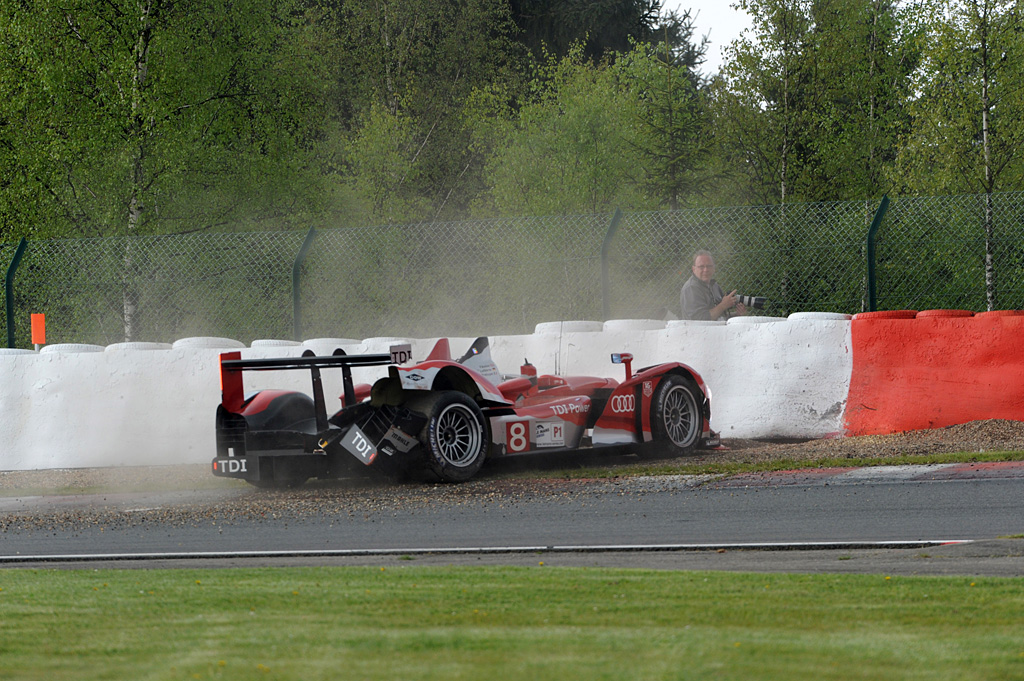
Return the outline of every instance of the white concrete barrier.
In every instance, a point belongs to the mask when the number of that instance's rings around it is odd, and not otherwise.
[[[330,355],[338,346],[350,354],[387,352],[393,343],[411,343],[415,361],[426,357],[438,339],[379,337],[361,340],[321,338],[302,342],[269,340],[254,341],[250,347],[232,339],[203,337],[181,339],[172,344],[122,344],[86,347],[46,346],[39,352],[0,353],[0,470],[78,467],[207,463],[214,454],[214,417],[219,398],[219,355],[227,351],[239,351],[242,357],[300,356],[307,349]],[[636,368],[667,361],[683,362],[700,373],[712,392],[712,426],[726,437],[820,437],[840,433],[852,366],[849,316],[756,318],[731,323],[651,320],[570,321],[539,324],[533,334],[491,337],[492,356],[503,374],[517,373],[525,358],[543,373],[622,377],[624,367],[610,363],[611,352],[631,352]],[[247,372],[246,390],[277,388],[309,391],[309,373],[301,371]],[[323,372],[328,401],[342,393],[340,372]],[[368,383],[385,374],[386,366],[354,369],[354,381]],[[473,338],[450,338],[451,354],[457,358],[467,350]]]
[[[213,411],[218,403],[217,350],[183,348],[166,350],[98,352],[43,352],[26,355],[0,356],[0,375],[5,376],[0,393],[0,468],[8,470],[143,464],[147,465],[197,462],[206,458],[213,433]]]

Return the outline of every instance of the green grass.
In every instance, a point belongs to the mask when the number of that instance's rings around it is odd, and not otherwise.
[[[298,569],[59,571],[0,570],[0,678],[9,681],[28,679],[265,679],[269,680],[364,679],[529,679],[719,679],[1024,679],[1024,580],[988,578],[913,578],[854,575],[768,575],[542,567],[531,568],[304,568]]]

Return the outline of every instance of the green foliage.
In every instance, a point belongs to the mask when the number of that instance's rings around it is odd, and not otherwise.
[[[807,107],[801,105],[801,97],[814,92],[804,90],[807,69],[801,49],[803,40],[810,28],[805,3],[791,0],[744,0],[739,5],[752,15],[755,35],[743,37],[731,47],[731,60],[724,70],[724,82],[719,86],[717,127],[730,162],[742,179],[743,202],[776,203],[792,200],[793,178],[799,176],[801,158],[794,150],[807,127]]]
[[[635,137],[636,100],[624,85],[617,70],[587,62],[580,46],[558,61],[552,56],[536,65],[526,98],[513,111],[500,100],[489,99],[493,109],[477,114],[484,122],[481,129],[494,136],[484,170],[496,211],[502,214],[541,215],[545,214],[607,212],[618,206],[635,206],[642,200],[637,191],[636,165],[630,153]],[[511,115],[509,120],[501,120],[502,114]]]
[[[1017,3],[1004,0],[964,0],[954,3],[928,2],[928,43],[922,47],[924,59],[913,85],[919,94],[911,106],[912,132],[900,155],[900,167],[892,173],[906,188],[928,192],[967,192],[985,194],[986,205],[968,230],[981,246],[968,257],[955,258],[952,254],[935,251],[933,259],[952,263],[942,278],[946,280],[961,278],[985,282],[985,308],[991,310],[1019,297],[1005,294],[1000,278],[1019,279],[1019,257],[1000,258],[1001,270],[995,269],[1002,242],[1006,241],[1005,232],[998,228],[993,207],[995,192],[1019,188],[1024,177],[1024,159],[1019,151],[1024,139],[1024,38],[1020,30],[1022,17]]]
[[[713,247],[747,290],[770,295],[787,309],[857,309],[861,234],[881,194],[978,192],[989,197],[981,207],[923,212],[915,230],[901,232],[916,249],[880,248],[880,274],[889,277],[891,300],[925,300],[923,291],[985,290],[984,304],[964,298],[965,308],[1019,305],[1024,256],[1008,230],[1019,220],[1017,208],[1001,209],[996,193],[1019,190],[1024,179],[1024,45],[1018,6],[1009,0],[740,0],[754,28],[731,47],[721,75],[708,79],[700,71],[706,44],[696,39],[690,14],[663,14],[654,0],[155,0],[141,5],[123,0],[11,0],[0,12],[0,240],[146,236],[203,231],[268,231],[395,226],[418,250],[369,228],[353,241],[350,266],[361,273],[373,268],[384,248],[424,265],[443,266],[449,252],[430,245],[428,223],[449,231],[462,218],[586,214],[604,225],[614,208],[633,211],[732,205],[822,206],[772,209],[728,228],[701,224],[689,233],[691,216],[658,218],[632,232],[637,242],[656,244],[656,255],[636,254],[616,265],[637,295],[664,303],[677,248]],[[113,300],[104,307],[65,292],[37,294],[104,338],[172,328],[139,316],[162,267],[124,244],[98,260],[113,269],[96,284]],[[506,263],[522,243],[540,253],[557,253],[569,237],[555,220],[522,232],[505,261],[491,251],[464,253],[463,271]],[[439,275],[421,282],[436,293],[435,309],[458,310],[460,298]],[[373,272],[355,297],[384,304],[371,290],[392,290],[395,273]],[[229,274],[214,252],[193,256],[210,280]],[[521,297],[542,297],[554,284],[536,278],[513,287]],[[596,309],[586,294],[567,294],[575,311]],[[522,304],[501,312],[525,326],[528,315]],[[859,201],[856,219],[831,205]],[[935,242],[946,231],[969,246]],[[912,257],[917,275],[906,274],[900,257]],[[28,258],[25,273],[47,270]],[[490,300],[477,285],[475,306]]]
[[[723,79],[714,84],[712,97],[721,172],[733,180],[721,197],[741,203],[784,204],[764,224],[745,235],[744,243],[759,244],[775,267],[774,276],[763,271],[760,278],[777,286],[777,298],[790,313],[813,303],[819,310],[857,311],[860,296],[851,275],[860,256],[856,235],[865,233],[869,220],[832,213],[831,201],[862,199],[874,204],[887,189],[886,170],[893,165],[899,141],[909,125],[907,104],[912,92],[908,76],[916,69],[919,25],[910,11],[902,11],[897,3],[874,0],[839,2],[832,0],[744,0],[741,5],[754,19],[754,32],[733,44]],[[847,276],[838,278],[835,259],[805,246],[811,241],[846,243]],[[800,210],[795,212],[785,206],[800,202]],[[816,210],[808,202],[822,202]]]
[[[1020,157],[1024,114],[1018,10],[1009,0],[900,2],[893,0],[742,0],[755,28],[732,46],[723,73],[709,82],[699,71],[707,43],[695,39],[691,14],[662,13],[654,0],[334,0],[324,4],[302,0],[156,0],[143,6],[126,2],[19,0],[0,9],[0,238],[152,234],[201,230],[291,229],[438,220],[511,213],[546,214],[727,204],[763,204],[876,198],[895,187],[930,192],[1015,190],[1024,178]]]
[[[463,107],[473,91],[487,83],[515,81],[517,48],[510,38],[514,30],[507,4],[499,0],[469,0],[465,2],[426,0],[343,0],[339,26],[344,54],[352,56],[360,86],[343,105],[352,142],[341,151],[338,181],[352,185],[370,211],[363,224],[396,223],[463,214],[480,189],[478,180],[480,164],[470,148],[470,131],[464,124]]]
[[[419,143],[417,125],[410,115],[401,110],[393,112],[382,105],[373,103],[366,119],[359,127],[352,144],[350,156],[356,190],[370,201],[371,211],[364,219],[384,218],[387,222],[412,219],[426,211],[425,201],[407,189],[416,186],[423,168],[417,162]]]
[[[893,202],[878,234],[877,265],[880,309],[918,309],[950,308],[982,311],[989,309],[987,280],[986,253],[991,252],[1000,309],[1024,309],[1024,260],[1021,249],[1020,228],[1024,207],[1020,193],[932,198],[905,198]],[[991,225],[992,236],[986,237],[985,224]]]
[[[314,165],[325,134],[324,122],[333,65],[313,56],[331,44],[322,28],[324,15],[316,6],[290,0],[271,2],[207,0],[168,0],[146,4],[77,0],[61,4],[40,0],[28,10],[13,7],[0,21],[5,67],[18,74],[16,86],[6,79],[0,109],[0,147],[19,150],[12,158],[22,183],[0,196],[5,221],[15,225],[42,211],[26,204],[26,196],[47,197],[46,225],[35,225],[37,235],[151,234],[253,224],[288,225],[316,203],[317,192],[307,168]],[[29,122],[26,130],[9,124],[16,120]]]
[[[897,3],[874,0],[839,2],[832,0],[745,0],[740,4],[754,19],[754,33],[736,42],[731,49],[731,58],[716,89],[717,126],[723,147],[723,161],[737,179],[732,195],[740,200],[766,203],[874,198],[884,193],[883,171],[892,161],[898,138],[907,126],[906,102],[911,93],[908,76],[916,66],[914,13],[900,10]]]
[[[683,29],[684,61],[677,61],[671,45],[666,42],[658,45],[638,45],[615,65],[631,94],[637,101],[636,120],[637,133],[632,141],[643,171],[642,186],[659,206],[675,210],[704,196],[706,187],[712,179],[709,169],[712,139],[703,80],[695,71],[695,65],[702,57],[705,45],[694,46],[692,22],[686,14]]]
[[[955,3],[929,2],[928,35],[922,42],[923,61],[912,85],[919,94],[912,103],[913,126],[909,139],[901,151],[899,172],[895,179],[909,190],[926,193],[988,193],[1020,189],[1024,175],[1024,157],[1019,153],[1024,140],[1024,36],[1020,30],[1022,18],[1017,3],[1004,0],[963,0]]]
[[[916,8],[911,4],[904,8],[891,0],[863,0],[858,2],[823,2],[813,7],[813,51],[814,87],[821,92],[811,103],[811,168],[809,177],[800,182],[805,200],[879,199],[888,188],[884,173],[894,162],[900,139],[909,126],[908,102],[913,96],[912,74],[919,63],[918,42],[923,29]]]
[[[559,58],[566,56],[575,49],[581,49],[584,57],[597,62],[611,53],[628,51],[630,41],[650,41],[658,31],[660,0],[508,0],[512,16],[519,30],[518,39],[537,57],[549,53]]]

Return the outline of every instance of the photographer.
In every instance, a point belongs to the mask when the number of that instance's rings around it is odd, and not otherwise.
[[[682,287],[681,296],[682,319],[695,320],[724,320],[736,315],[746,315],[748,311],[745,305],[739,302],[735,290],[728,294],[724,294],[722,289],[714,279],[715,265],[711,253],[702,249],[695,254],[692,269],[692,274]]]

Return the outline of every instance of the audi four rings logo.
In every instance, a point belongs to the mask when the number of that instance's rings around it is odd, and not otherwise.
[[[614,395],[611,399],[611,408],[613,413],[627,413],[635,410],[635,397],[631,394],[624,394],[622,395]]]

